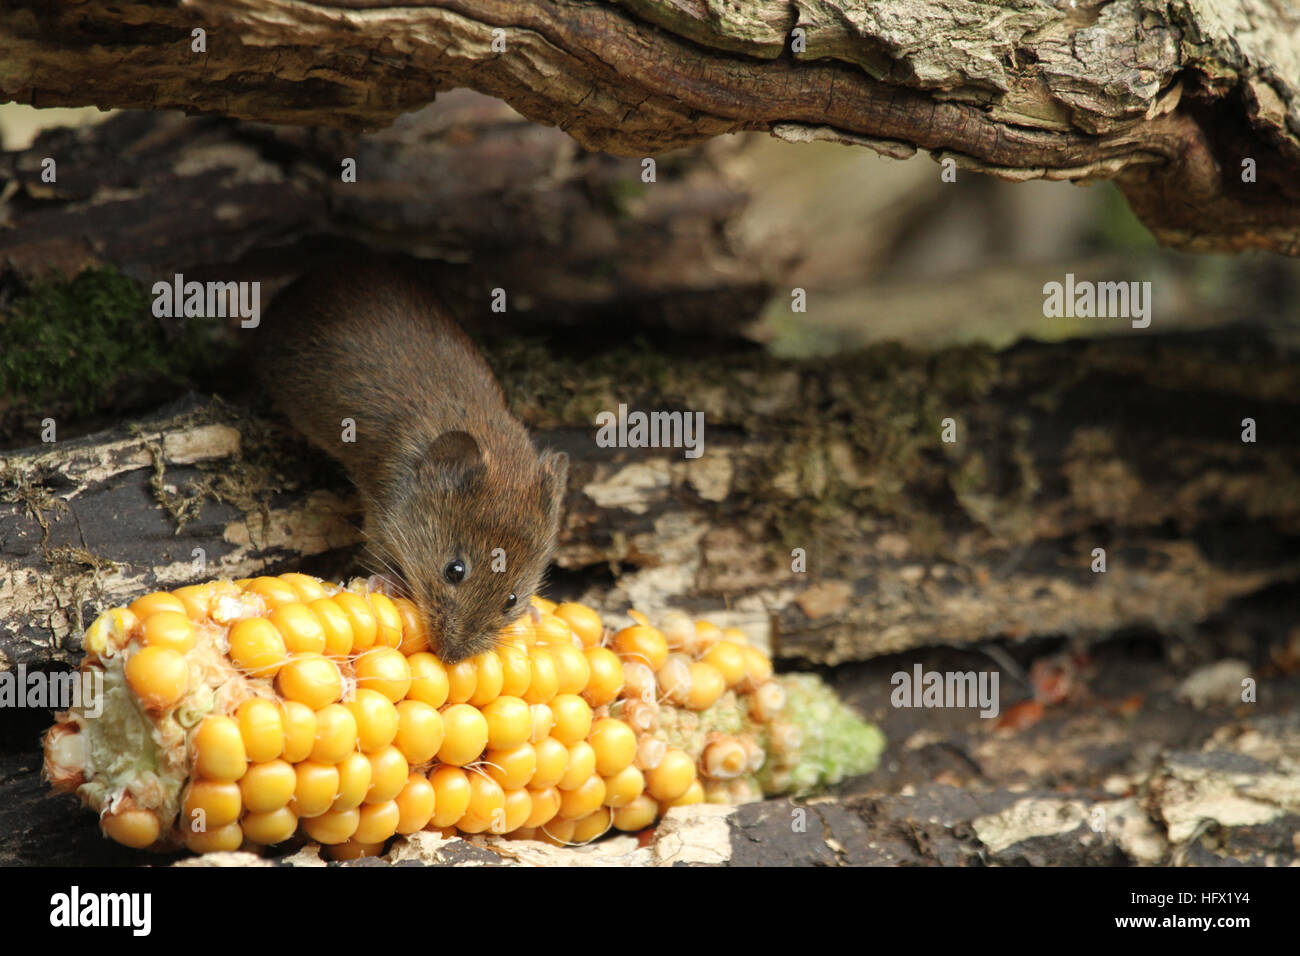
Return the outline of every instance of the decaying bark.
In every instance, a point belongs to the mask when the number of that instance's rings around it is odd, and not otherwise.
[[[179,272],[191,280],[255,280],[263,283],[262,303],[322,253],[348,247],[418,257],[450,305],[480,328],[493,321],[526,329],[545,316],[546,332],[595,321],[593,315],[618,314],[624,321],[700,335],[734,331],[758,311],[771,281],[757,250],[728,240],[728,230],[749,199],[696,151],[674,157],[676,175],[666,168],[653,190],[642,183],[635,160],[582,152],[564,133],[531,124],[499,101],[461,90],[369,137],[335,130],[301,130],[166,113],[125,113],[90,128],[49,130],[25,151],[0,154],[0,179],[28,185],[23,195],[1,208],[0,260],[24,275],[39,278],[51,270],[71,276],[87,265],[108,263],[150,286]],[[510,313],[500,317],[486,308],[497,286],[510,292]],[[57,156],[57,183],[40,184],[42,161]],[[356,181],[341,182],[338,171],[344,157],[357,160]]]
[[[737,130],[763,130],[790,140],[831,139],[905,156],[920,147],[969,167],[1016,179],[1118,177],[1139,215],[1164,242],[1189,249],[1265,248],[1300,254],[1300,14],[1284,0],[1093,0],[1070,4],[1031,0],[829,0],[716,2],[562,0],[544,5],[521,0],[438,0],[394,6],[371,0],[304,4],[289,0],[189,0],[179,3],[5,0],[0,96],[36,105],[175,108],[283,123],[374,128],[427,103],[438,91],[467,86],[503,99],[531,119],[559,127],[590,148],[625,154],[655,153]],[[196,52],[195,29],[204,31],[202,52]]]
[[[654,354],[610,353],[584,360],[513,347],[490,352],[517,410],[538,438],[573,457],[556,586],[614,611],[682,606],[771,635],[776,654],[832,663],[928,645],[1054,634],[1095,635],[1138,626],[1170,632],[1206,618],[1237,598],[1300,579],[1300,438],[1295,432],[1300,369],[1241,345],[1229,348],[1152,338],[1023,347],[997,354],[974,348],[922,356],[887,347],[835,360],[798,363],[755,357],[678,359]],[[8,570],[0,586],[0,648],[10,660],[75,660],[77,627],[86,614],[149,590],[218,575],[241,577],[349,548],[357,542],[355,501],[337,472],[255,418],[218,404],[202,406],[0,460],[0,545]],[[597,447],[592,421],[623,403],[635,409],[700,410],[705,422],[702,457],[686,459],[683,449]],[[1254,419],[1257,441],[1242,442],[1246,418]],[[955,442],[940,440],[949,418]],[[195,571],[195,547],[207,564]]]

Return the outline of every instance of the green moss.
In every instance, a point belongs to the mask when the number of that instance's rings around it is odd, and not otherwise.
[[[764,793],[771,794],[790,792],[800,794],[837,784],[846,778],[871,772],[877,767],[887,742],[880,730],[860,717],[839,699],[831,688],[814,674],[788,674],[777,677],[786,693],[786,703],[781,720],[795,728],[797,745],[783,750],[774,743],[769,743],[769,757],[758,776]]]
[[[11,296],[0,308],[0,394],[17,410],[81,414],[109,406],[131,390],[163,383],[175,386],[190,381],[198,370],[210,366],[216,352],[204,330],[194,323],[182,324],[179,335],[168,338],[152,315],[149,295],[139,283],[110,268],[88,268],[73,278],[41,281]]]

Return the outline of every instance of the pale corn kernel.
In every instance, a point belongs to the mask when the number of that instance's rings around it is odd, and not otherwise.
[[[724,736],[714,740],[706,746],[701,759],[702,768],[705,775],[713,779],[728,780],[736,777],[745,772],[749,756],[743,744],[734,737]]]
[[[691,672],[692,661],[685,655],[670,655],[656,674],[656,682],[660,694],[673,704],[684,706],[690,701],[692,687]]]
[[[778,682],[769,681],[760,685],[753,692],[750,698],[750,712],[754,719],[761,722],[770,722],[779,716],[785,708],[786,697],[784,689]]]
[[[660,738],[647,736],[641,738],[638,742],[637,751],[634,760],[634,765],[643,771],[649,771],[658,767],[667,751],[667,743]]]

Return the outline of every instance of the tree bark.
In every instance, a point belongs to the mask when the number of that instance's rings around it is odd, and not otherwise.
[[[5,0],[0,96],[35,105],[174,108],[282,123],[373,129],[429,102],[440,91],[466,86],[502,98],[530,119],[564,129],[588,148],[633,155],[655,153],[741,130],[762,130],[790,140],[830,139],[903,156],[922,148],[964,166],[1012,179],[1117,177],[1137,212],[1163,242],[1193,250],[1261,248],[1300,254],[1300,14],[1283,0],[1119,0],[1060,6],[1036,0],[892,0],[868,4],[843,0],[712,2],[708,0],[571,0],[542,4],[512,0],[450,0],[393,6],[370,0],[343,0],[305,5],[287,0],[189,0],[183,3]]]
[[[1295,432],[1300,369],[1246,345],[1152,338],[1018,347],[1003,354],[968,348],[923,356],[888,346],[834,360],[795,362],[760,357],[674,358],[655,353],[608,353],[585,359],[500,344],[489,352],[519,414],[538,438],[573,457],[554,591],[579,595],[610,612],[686,607],[769,638],[777,655],[833,664],[932,644],[962,644],[1000,636],[1099,635],[1133,627],[1175,632],[1222,610],[1233,600],[1300,581],[1300,438]],[[75,661],[76,635],[88,614],[147,591],[216,576],[242,577],[296,564],[340,575],[357,540],[357,505],[339,471],[256,417],[221,404],[199,403],[156,418],[0,459],[0,549],[9,570],[0,586],[0,649],[10,661]],[[591,422],[623,403],[635,409],[685,410],[704,414],[703,455],[687,459],[682,448],[598,448]],[[1246,418],[1255,422],[1257,441],[1242,442]],[[955,442],[941,440],[949,418]]]

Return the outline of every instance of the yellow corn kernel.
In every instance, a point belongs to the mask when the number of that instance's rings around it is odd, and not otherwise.
[[[576,821],[563,819],[558,816],[540,829],[544,842],[552,843],[558,846],[569,846],[576,826]]]
[[[585,741],[581,741],[568,747],[568,760],[565,772],[557,785],[561,790],[577,789],[582,786],[595,771],[595,753],[590,744]]]
[[[657,737],[646,736],[639,740],[634,765],[643,771],[649,771],[654,769],[659,765],[667,751],[667,745],[665,741]]]
[[[409,599],[399,597],[392,600],[399,614],[401,623],[401,639],[398,648],[403,654],[409,657],[418,653],[427,652],[429,648],[427,627],[423,617],[416,605]]]
[[[734,627],[728,627],[721,630],[721,639],[727,640],[740,646],[744,646],[748,644],[748,637],[742,629]],[[702,623],[708,624],[711,622],[703,622]],[[709,624],[715,628],[717,626]]]
[[[330,845],[343,843],[352,837],[359,825],[361,816],[359,808],[345,811],[328,811],[321,814],[301,821],[301,826],[310,838],[321,844]]]
[[[171,707],[181,700],[188,688],[189,678],[189,668],[186,658],[175,650],[161,647],[145,647],[130,656],[125,664],[125,676],[132,690],[147,710],[162,711]]]
[[[695,622],[695,638],[692,650],[697,656],[703,655],[723,637],[721,629],[709,621],[702,619]]]
[[[397,704],[398,728],[395,745],[410,765],[417,765],[429,761],[439,752],[444,736],[442,717],[436,709],[421,701],[405,700]]]
[[[319,654],[304,654],[286,662],[280,669],[276,679],[278,689],[283,697],[305,704],[317,713],[326,706],[339,700],[343,689],[342,676],[337,665],[332,661]]]
[[[484,774],[472,772],[469,776],[470,797],[469,804],[464,815],[456,825],[459,829],[472,833],[483,832],[497,823],[499,828],[504,819],[505,793],[498,783]]]
[[[363,805],[360,809],[360,818],[353,838],[363,843],[382,843],[394,835],[400,820],[400,808],[394,799],[381,803]]]
[[[325,636],[325,654],[332,657],[342,658],[348,656],[353,651],[353,637],[351,621],[346,612],[332,598],[320,598],[310,602],[309,608],[321,626]]]
[[[358,688],[354,699],[345,705],[351,712],[356,722],[360,750],[367,753],[383,749],[393,743],[398,731],[398,713],[392,702],[383,694],[376,690],[368,688]]]
[[[171,592],[173,596],[179,599],[184,606],[187,616],[196,621],[202,620],[208,617],[210,609],[210,601],[214,592],[214,585],[208,584],[186,586]]]
[[[263,600],[268,608],[273,610],[283,605],[298,602],[298,596],[293,587],[276,577],[268,576],[261,576],[253,580],[249,586],[245,589],[246,593],[258,594]]]
[[[530,705],[516,697],[500,696],[482,708],[481,713],[488,723],[488,747],[498,750],[506,750],[511,749],[527,741],[533,731],[533,715]]]
[[[685,705],[693,710],[704,710],[716,703],[726,689],[726,682],[721,672],[711,664],[701,661],[690,663],[690,693]]]
[[[235,623],[229,631],[229,657],[236,666],[254,678],[274,678],[286,660],[287,652],[283,639],[278,630],[266,618],[244,618]]]
[[[554,716],[554,723],[550,734],[564,745],[569,746],[586,739],[591,730],[593,717],[591,708],[584,699],[574,694],[560,694],[553,698],[549,706]]]
[[[484,757],[488,774],[507,791],[514,790],[527,786],[531,781],[536,771],[537,761],[534,747],[526,742],[509,749],[500,750],[490,749]]]
[[[745,690],[753,690],[766,682],[772,677],[773,669],[770,659],[760,651],[750,646],[741,646],[742,653],[745,663],[746,676],[743,686]]]
[[[370,606],[363,597],[348,591],[343,591],[333,596],[331,600],[339,606],[347,616],[352,634],[352,652],[360,652],[368,650],[374,646],[378,633],[378,623]]]
[[[636,623],[645,626],[651,626],[650,621],[645,614],[635,609],[629,609],[627,613]]]
[[[402,616],[398,608],[392,600],[382,593],[372,592],[367,597],[375,618],[377,630],[375,641],[375,646],[384,646],[396,649],[402,644],[403,624]]]
[[[604,628],[598,614],[587,606],[574,602],[564,602],[554,609],[554,615],[565,621],[581,641],[585,648],[599,645],[603,640]]]
[[[419,652],[407,658],[412,678],[412,683],[407,695],[411,699],[417,700],[439,709],[447,702],[449,693],[449,682],[446,668],[433,654],[426,652]]]
[[[691,697],[691,659],[685,655],[669,655],[664,665],[656,674],[657,685],[663,696],[670,702],[679,706],[685,706]]]
[[[530,707],[532,727],[529,741],[535,744],[549,736],[554,724],[554,714],[552,708],[547,704],[531,704]]]
[[[317,726],[315,741],[309,758],[319,763],[336,764],[341,761],[349,754],[356,751],[358,743],[358,724],[352,712],[342,704],[335,703],[325,706],[316,712]]]
[[[411,687],[412,677],[406,658],[394,648],[376,647],[356,657],[354,668],[358,688],[370,688],[380,692],[395,704],[404,698]]]
[[[300,818],[310,818],[324,813],[330,809],[339,791],[340,776],[336,765],[321,764],[311,761],[301,761],[294,766],[296,778],[294,795],[292,799],[291,808]]]
[[[501,643],[512,644],[520,646],[526,646],[535,642],[536,634],[530,615],[525,614],[509,622],[499,633],[499,639]]]
[[[532,801],[530,793],[525,789],[507,790],[505,792],[505,798],[501,825],[499,829],[495,824],[489,828],[490,832],[501,834],[514,832],[523,826],[532,813]]]
[[[285,761],[277,759],[263,763],[256,763],[250,766],[238,783],[238,788],[244,807],[255,813],[267,813],[288,805],[296,790],[297,779],[293,766]]]
[[[195,633],[193,625],[185,613],[167,610],[159,610],[145,618],[142,625],[143,639],[146,646],[168,648],[183,654],[192,649],[195,644]]]
[[[502,691],[504,676],[503,666],[500,657],[491,650],[474,657],[476,676],[475,690],[467,702],[474,706],[483,707],[498,697]]]
[[[305,605],[326,596],[325,589],[317,579],[305,574],[294,572],[290,572],[279,575],[279,580],[287,584],[294,590],[297,600]]]
[[[673,800],[662,803],[660,807],[661,812],[665,812],[669,807],[691,805],[705,802],[705,790],[698,777],[685,792]],[[722,802],[729,803],[733,801],[726,800]]]
[[[571,837],[571,842],[579,845],[587,843],[599,838],[611,828],[612,811],[604,807],[598,807],[595,811],[576,821]]]
[[[617,655],[606,647],[588,647],[584,652],[589,665],[589,676],[587,684],[581,694],[591,707],[596,708],[609,703],[617,698],[623,686],[624,678],[623,666]]]
[[[441,762],[456,766],[463,766],[476,760],[487,746],[489,738],[489,725],[483,713],[467,704],[453,704],[441,711],[444,737],[437,756]]]
[[[671,652],[689,652],[693,646],[695,634],[695,625],[688,615],[676,610],[672,610],[665,613],[659,625],[660,629]]]
[[[551,615],[543,615],[535,626],[536,639],[538,643],[549,645],[575,646],[576,637],[570,625],[564,619]]]
[[[771,681],[758,685],[750,697],[750,712],[754,719],[761,722],[770,722],[780,715],[785,707],[786,697],[784,690],[780,683]]]
[[[502,684],[500,690],[500,695],[522,698],[526,692],[532,680],[531,667],[528,654],[524,649],[511,645],[501,645],[495,652],[502,665]]]
[[[642,794],[645,788],[644,776],[636,767],[628,765],[616,774],[605,778],[605,787],[606,791],[604,805],[614,808],[625,807]]]
[[[436,804],[436,794],[434,788],[425,775],[416,772],[409,775],[406,785],[395,799],[400,813],[395,832],[406,835],[423,829],[432,820]]]
[[[590,677],[590,665],[585,654],[574,645],[551,645],[550,650],[555,661],[558,681],[557,690],[558,694],[579,694],[586,686]]]
[[[243,842],[243,831],[238,823],[231,823],[221,827],[198,832],[186,830],[185,844],[192,851],[200,854],[212,852],[232,852],[239,849]]]
[[[741,647],[728,641],[719,641],[712,646],[704,656],[704,660],[721,672],[729,688],[738,685],[746,676],[746,661]]]
[[[635,832],[643,829],[651,825],[659,814],[658,802],[644,793],[625,806],[616,808],[613,815],[613,827],[626,832]]]
[[[289,807],[285,806],[272,811],[260,813],[246,813],[241,822],[244,836],[255,844],[271,845],[283,842],[291,837],[297,832],[298,818]]]
[[[361,806],[369,791],[372,774],[371,763],[367,756],[361,753],[355,752],[350,754],[337,764],[339,779],[338,793],[330,808],[334,810],[346,810]]]
[[[549,703],[558,691],[558,677],[554,657],[548,647],[541,645],[533,645],[528,650],[532,679],[524,698],[530,704]]]
[[[533,744],[536,762],[536,769],[528,785],[534,790],[542,790],[557,786],[564,776],[568,766],[569,758],[568,748],[553,737],[547,737]]]
[[[553,612],[557,606],[555,602],[541,597],[535,594],[530,599],[530,603],[543,614],[549,614]]]
[[[527,828],[534,828],[543,826],[551,821],[558,814],[561,803],[560,791],[553,786],[545,789],[539,790],[530,788],[531,810],[529,817],[525,820],[523,826]]]
[[[181,825],[183,829],[192,830],[215,829],[237,821],[243,808],[240,785],[226,781],[198,780],[191,783],[187,789],[182,805]]]
[[[128,607],[138,620],[143,621],[153,614],[162,611],[170,611],[182,614],[186,613],[185,605],[179,597],[167,592],[152,592],[133,601]]]
[[[326,648],[326,637],[324,628],[316,614],[305,605],[295,602],[282,605],[269,615],[268,620],[280,634],[286,649],[290,655],[305,654],[323,654]]]
[[[394,745],[368,756],[371,766],[371,784],[364,802],[368,804],[384,803],[395,798],[405,784],[410,772],[410,767],[400,751]]]
[[[292,764],[296,764],[306,759],[315,745],[316,725],[316,712],[305,704],[295,701],[280,701],[284,730],[283,759]]]
[[[201,776],[210,780],[227,781],[236,781],[243,775],[247,767],[247,759],[238,722],[233,718],[226,716],[209,716],[204,719],[197,729],[193,741],[195,770]]]
[[[444,765],[437,767],[428,775],[428,779],[435,792],[435,809],[431,822],[433,826],[441,828],[454,826],[463,816],[468,808],[471,794],[469,775],[459,767]]]
[[[621,658],[641,661],[653,671],[657,671],[663,666],[668,654],[667,642],[664,637],[657,629],[640,625],[619,630],[614,637],[612,645]]]
[[[101,817],[100,822],[105,834],[120,844],[136,849],[147,848],[159,839],[161,829],[158,817],[150,810],[138,808],[121,809],[117,814],[106,813]]]
[[[722,736],[707,745],[702,755],[701,763],[704,774],[713,779],[727,780],[738,776],[746,771],[749,755],[745,748],[737,738],[726,736]]]
[[[254,697],[243,701],[237,709],[235,715],[248,759],[256,763],[266,762],[280,757],[284,750],[285,740],[284,718],[278,705],[270,700]]]
[[[465,659],[446,669],[449,686],[448,701],[453,704],[466,704],[474,694],[477,686],[477,667],[473,659]]]
[[[603,777],[614,776],[626,768],[631,766],[636,753],[637,739],[634,730],[622,721],[612,718],[602,718],[593,725],[589,739],[595,755],[595,772]]]
[[[577,788],[567,789],[561,788],[561,805],[558,816],[567,819],[578,819],[592,813],[604,803],[606,788],[603,778],[592,773]]]
[[[683,795],[696,779],[694,763],[688,755],[677,747],[669,747],[658,765],[645,774],[647,792],[659,802],[670,802]]]

